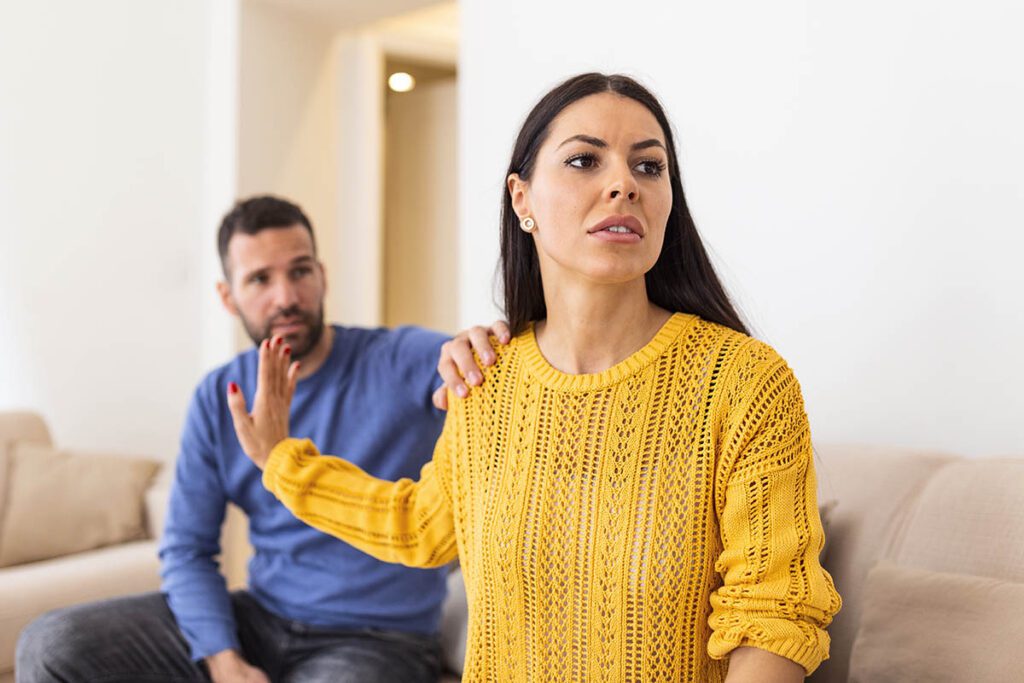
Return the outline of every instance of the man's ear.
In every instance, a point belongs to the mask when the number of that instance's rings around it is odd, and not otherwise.
[[[507,181],[507,187],[511,198],[512,206],[516,214],[521,218],[531,215],[527,194],[528,186],[528,182],[520,178],[519,174],[513,173],[508,176]]]
[[[326,293],[328,286],[328,281],[325,268],[322,261],[318,261],[316,262],[320,272],[324,286],[324,292]]]
[[[223,307],[232,315],[237,316],[238,314],[238,310],[233,299],[230,286],[226,281],[221,280],[216,283],[217,292],[220,298]]]

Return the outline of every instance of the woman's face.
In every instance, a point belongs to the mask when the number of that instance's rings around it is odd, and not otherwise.
[[[526,182],[514,174],[507,180],[513,206],[520,219],[530,215],[537,222],[534,237],[545,282],[572,274],[602,285],[635,281],[653,267],[659,257],[672,202],[664,135],[655,117],[640,102],[610,92],[588,96],[569,105],[551,122],[549,134],[538,153],[532,177]]]

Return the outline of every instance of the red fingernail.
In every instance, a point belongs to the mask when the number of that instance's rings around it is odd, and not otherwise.
[[[280,346],[282,344],[283,340],[283,338],[279,337],[276,340],[276,346]]]
[[[289,345],[284,348],[284,352],[286,355],[291,353],[291,349]]]
[[[296,370],[300,369],[301,367],[301,363],[300,361],[296,361],[295,364]]]
[[[229,382],[229,389],[230,393],[234,394],[238,392],[239,388],[237,384],[233,382]]]

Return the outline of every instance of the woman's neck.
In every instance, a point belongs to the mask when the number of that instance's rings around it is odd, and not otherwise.
[[[588,374],[601,372],[624,360],[648,343],[672,314],[648,301],[644,280],[634,282],[614,285],[595,285],[591,283],[561,284],[550,292],[545,288],[547,319],[536,324],[535,333],[538,345],[546,360],[555,368],[568,374]]]

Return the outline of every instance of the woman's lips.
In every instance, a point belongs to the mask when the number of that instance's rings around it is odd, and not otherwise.
[[[619,215],[611,215],[596,224],[589,229],[587,233],[594,234],[601,232],[608,232],[608,228],[612,228],[619,227],[627,229],[638,237],[643,237],[645,233],[643,226],[640,220],[634,216],[630,215],[621,214]],[[624,231],[617,234],[626,234]]]
[[[589,236],[609,243],[630,244],[638,243],[643,239],[639,234],[632,232],[611,232],[607,230],[600,230],[595,232],[589,233]]]

